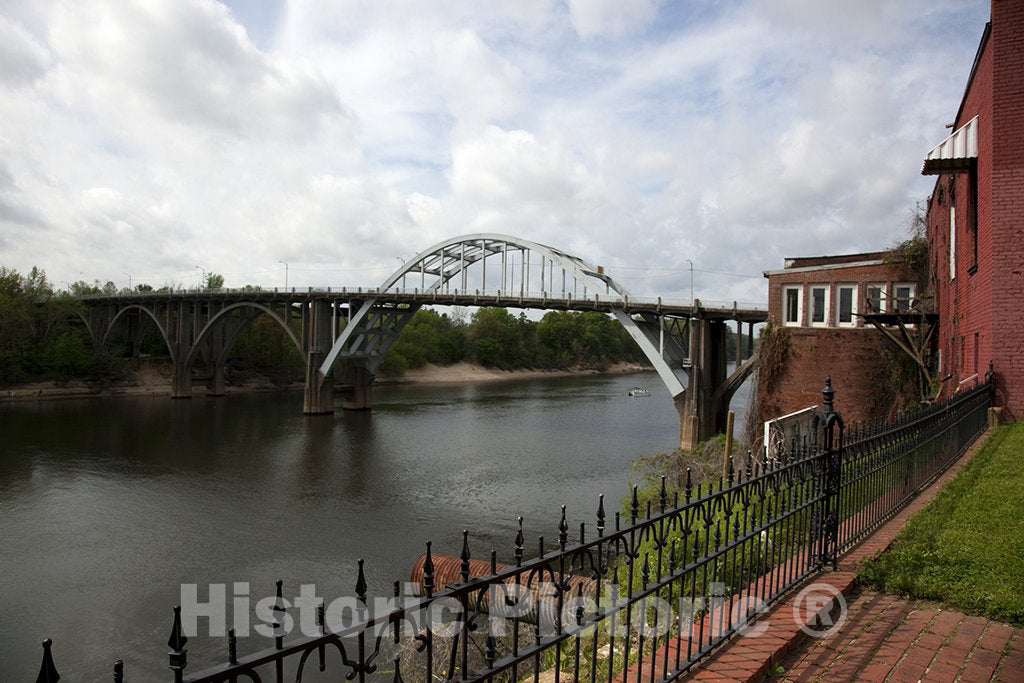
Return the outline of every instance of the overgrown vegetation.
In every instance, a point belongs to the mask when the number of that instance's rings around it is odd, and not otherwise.
[[[1024,624],[1024,518],[1020,511],[1024,496],[1024,463],[1019,456],[1024,450],[1024,423],[1000,427],[957,477],[943,488],[930,504],[911,518],[890,549],[866,567],[861,577],[864,582],[878,589],[925,599],[939,600],[963,611],[1017,624]]]
[[[773,395],[778,396],[777,388],[784,371],[790,349],[790,332],[788,328],[769,322],[760,331],[758,350],[759,357],[753,380],[752,402],[748,409],[742,432],[746,443],[753,447],[758,445],[760,430],[763,422],[784,413],[777,402],[767,401],[766,397]]]
[[[60,382],[75,378],[98,380],[118,376],[121,369],[113,357],[94,348],[83,324],[76,319],[82,312],[81,304],[68,293],[55,292],[44,271],[34,268],[25,276],[14,270],[0,267],[0,383],[7,384],[43,379]]]

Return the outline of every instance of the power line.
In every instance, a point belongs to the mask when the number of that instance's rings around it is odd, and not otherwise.
[[[609,269],[635,270],[644,271],[684,272],[689,272],[689,268],[650,267],[621,266],[609,266]],[[735,277],[757,279],[763,279],[763,275],[757,275],[743,274],[694,268],[694,272],[697,272]]]

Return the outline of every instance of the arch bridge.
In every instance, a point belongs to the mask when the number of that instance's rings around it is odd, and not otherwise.
[[[680,443],[683,449],[724,430],[730,398],[754,368],[753,325],[768,318],[764,306],[634,297],[601,268],[567,252],[514,236],[484,233],[451,238],[418,253],[377,287],[278,291],[256,289],[155,292],[80,297],[87,307],[85,321],[96,344],[109,343],[118,333],[137,355],[146,323],[154,325],[168,349],[173,365],[172,398],[190,398],[194,382],[206,382],[208,396],[224,394],[224,365],[235,342],[257,316],[266,315],[282,327],[305,361],[304,413],[321,414],[334,412],[334,385],[341,383],[351,388],[342,405],[347,409],[370,409],[373,378],[389,347],[421,306],[481,306],[605,312],[614,316],[641,348],[673,398],[680,417]],[[726,329],[730,321],[736,323],[737,343],[734,358],[727,358]],[[199,361],[206,370],[197,374],[193,368]],[[728,361],[735,360],[735,370],[727,372]],[[743,325],[748,325],[744,344]]]

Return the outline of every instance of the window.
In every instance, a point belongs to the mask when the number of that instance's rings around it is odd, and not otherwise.
[[[856,326],[857,322],[855,316],[857,312],[857,285],[852,284],[846,285],[837,285],[837,310],[836,323],[838,326],[851,327]]]
[[[894,312],[899,313],[903,313],[910,312],[914,305],[915,285],[911,283],[899,283],[894,286]]]
[[[783,288],[783,305],[784,309],[783,314],[784,325],[791,326],[798,326],[802,324],[802,286],[787,286]]]
[[[810,286],[811,307],[810,320],[812,326],[826,326],[829,315],[829,286]]]
[[[887,308],[886,303],[886,283],[876,283],[874,284],[868,284],[866,290],[866,299],[867,313],[885,313]]]
[[[956,275],[956,207],[953,181],[951,181],[949,195],[949,276],[951,281],[955,279]]]

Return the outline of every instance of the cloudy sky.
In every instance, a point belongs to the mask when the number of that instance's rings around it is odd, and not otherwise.
[[[388,1],[322,0],[0,0],[0,266],[45,269],[55,283],[78,280],[196,284],[200,267],[225,274],[226,285],[283,285],[282,259],[289,262],[291,286],[377,285],[405,258],[442,239],[471,232],[504,232],[556,246],[603,265],[635,295],[689,296],[688,259],[692,259],[698,298],[766,300],[762,270],[781,267],[783,256],[874,250],[904,238],[909,213],[932,185],[918,173],[924,153],[942,139],[959,103],[990,5],[983,0],[789,0],[744,2],[629,0]]]

